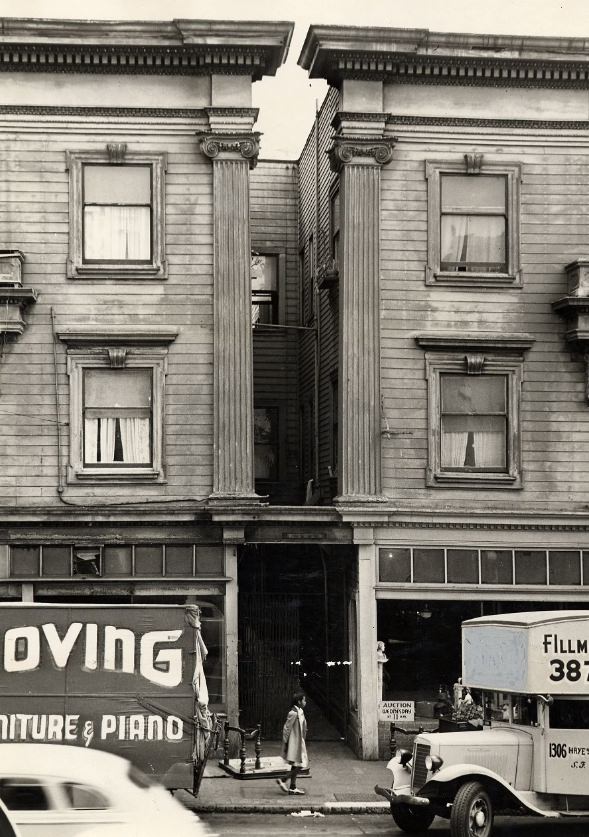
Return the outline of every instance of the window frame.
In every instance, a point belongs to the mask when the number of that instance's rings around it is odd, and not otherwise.
[[[163,458],[163,422],[165,378],[167,366],[167,349],[154,347],[126,347],[124,368],[149,368],[152,375],[152,462],[148,465],[84,463],[84,392],[83,385],[84,371],[88,369],[113,369],[108,348],[101,348],[69,349],[67,357],[67,371],[70,382],[70,461],[68,469],[68,484],[80,481],[111,482],[164,481]]]
[[[427,183],[428,211],[427,227],[428,247],[428,259],[425,272],[425,285],[444,285],[480,288],[504,286],[521,287],[520,248],[520,200],[521,166],[516,163],[492,163],[482,162],[476,171],[468,171],[463,159],[454,161],[425,161],[425,175]],[[469,271],[457,271],[441,270],[441,182],[444,175],[466,175],[473,178],[491,175],[506,177],[506,272]]]
[[[284,251],[276,249],[252,247],[251,254],[252,261],[256,256],[263,257],[276,258],[276,285],[275,298],[272,305],[273,313],[273,320],[269,325],[277,325],[284,324],[285,320],[286,303],[285,296],[286,288],[285,283],[286,257]],[[254,303],[254,291],[252,286],[250,291],[252,311]],[[254,323],[252,317],[252,325],[262,327],[269,324],[267,323],[258,322]]]
[[[127,151],[122,160],[113,160],[106,149],[90,151],[66,151],[66,169],[69,173],[69,256],[67,262],[67,278],[163,279],[167,277],[167,265],[165,257],[165,173],[167,166],[167,156],[165,152],[152,153]],[[100,260],[84,261],[84,192],[83,185],[84,169],[85,165],[132,166],[149,166],[151,170],[151,259],[145,262]]]
[[[430,487],[469,487],[474,486],[500,488],[521,488],[520,410],[521,387],[523,376],[523,357],[503,357],[490,353],[471,355],[457,352],[444,354],[426,353],[426,375],[428,391],[428,463],[426,473],[426,484]],[[505,377],[507,397],[506,466],[505,472],[477,470],[469,471],[461,469],[452,470],[447,467],[442,468],[441,444],[442,400],[441,376],[445,374],[483,377],[492,375]]]

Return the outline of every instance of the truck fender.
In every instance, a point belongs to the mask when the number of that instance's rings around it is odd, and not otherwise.
[[[463,763],[440,768],[418,792],[420,796],[427,796],[429,790],[437,785],[441,785],[449,783],[454,783],[458,780],[472,781],[481,778],[486,778],[491,780],[502,788],[508,796],[518,804],[524,807],[528,812],[545,817],[555,815],[535,806],[527,799],[510,785],[499,775],[493,771],[480,765]]]
[[[403,766],[400,763],[399,757],[395,756],[387,764],[386,769],[392,771],[393,777],[392,785],[395,789],[401,786],[409,786],[411,779],[411,767]]]

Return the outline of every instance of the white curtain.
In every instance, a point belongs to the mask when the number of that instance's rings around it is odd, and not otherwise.
[[[91,260],[149,260],[151,256],[151,216],[149,207],[101,206],[87,206],[84,215],[84,258]]]
[[[123,455],[123,461],[127,463],[149,463],[150,459],[150,424],[149,419],[145,418],[132,417],[132,418],[119,418]]]
[[[468,432],[443,432],[442,437],[442,466],[459,468],[464,467],[465,461],[468,438]]]
[[[473,441],[475,456],[475,465],[480,468],[489,467],[502,467],[505,463],[505,438],[504,433],[493,430],[481,430],[473,433]]]
[[[468,237],[468,224],[469,218],[466,216],[446,216],[442,219],[441,232],[441,261],[446,262],[459,263],[465,256]]]
[[[116,419],[112,418],[100,418],[100,448],[101,454],[100,461],[110,463],[114,462],[115,437]]]

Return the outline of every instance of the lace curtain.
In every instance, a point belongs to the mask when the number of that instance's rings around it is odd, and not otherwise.
[[[128,418],[101,418],[85,418],[85,462],[92,463],[113,463],[118,460],[128,464],[147,464],[151,461],[150,448],[150,422],[149,418],[132,417]],[[115,446],[117,429],[119,433],[122,447],[122,459],[115,460]]]
[[[149,207],[126,206],[86,206],[84,213],[84,258],[88,260],[119,261],[131,260],[138,261],[148,261],[151,257],[151,215]]]

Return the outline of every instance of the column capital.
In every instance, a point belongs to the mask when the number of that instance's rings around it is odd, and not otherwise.
[[[329,158],[332,171],[339,172],[343,166],[350,163],[377,166],[387,165],[392,159],[394,147],[397,141],[396,137],[381,138],[354,136],[335,136],[331,147],[328,151]]]
[[[260,132],[247,133],[235,132],[216,133],[211,132],[198,137],[202,153],[212,160],[232,160],[236,161],[245,160],[249,163],[249,167],[253,169],[258,161]]]

